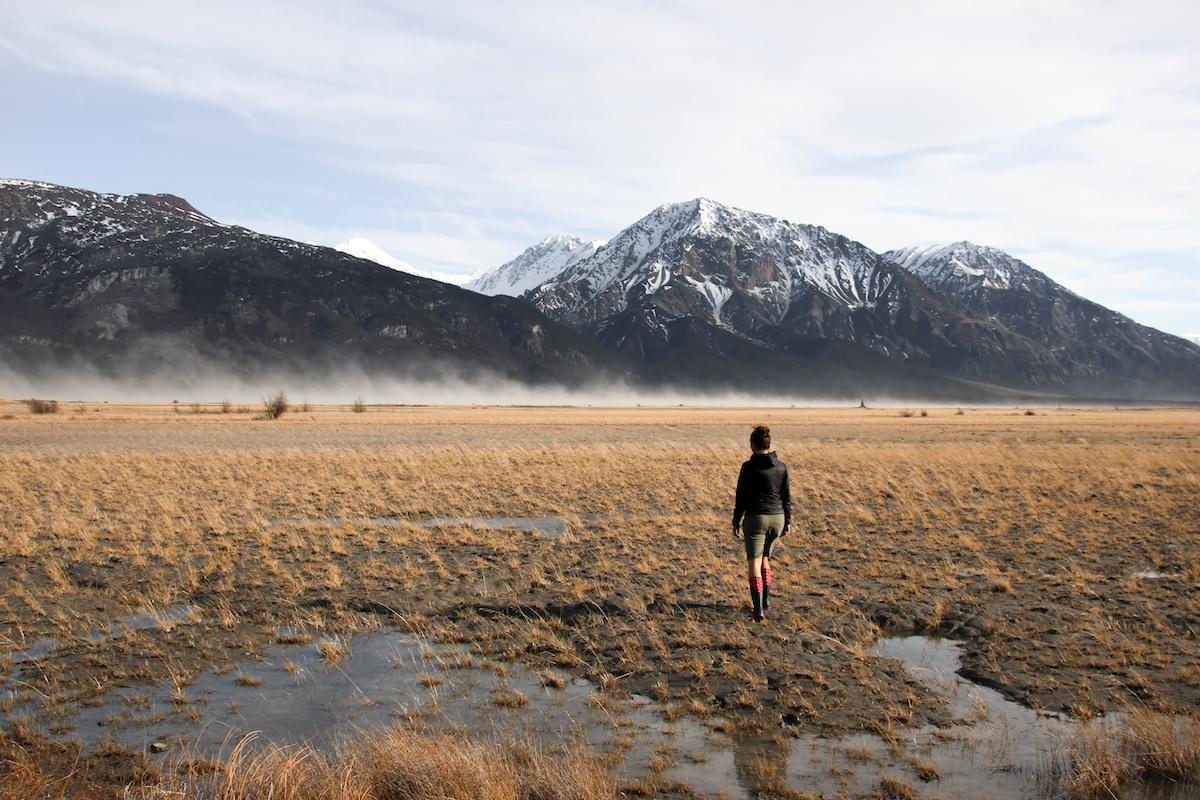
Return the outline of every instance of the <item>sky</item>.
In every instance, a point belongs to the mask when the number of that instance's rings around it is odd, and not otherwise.
[[[834,230],[878,250],[962,239],[1003,248],[1082,295],[1165,331],[1200,338],[1200,4],[1193,2],[674,2],[320,2],[256,0],[163,3],[0,0],[0,177],[36,179],[107,192],[171,192],[223,222],[326,245],[361,236],[417,268],[465,277],[506,261],[540,239],[559,232],[606,240],[660,204],[702,197]]]

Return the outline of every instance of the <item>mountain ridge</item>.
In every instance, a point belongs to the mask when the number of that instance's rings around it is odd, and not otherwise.
[[[1047,295],[1053,303],[1088,302],[1003,251],[964,243],[880,254],[849,238],[819,226],[801,224],[699,198],[660,206],[617,234],[602,248],[527,292],[525,297],[551,316],[620,348],[632,339],[640,356],[649,347],[670,346],[669,321],[686,317],[707,321],[772,350],[805,353],[818,341],[841,341],[899,363],[908,362],[970,380],[982,380],[1039,390],[1096,391],[1111,383],[1139,393],[1155,384],[1200,387],[1200,371],[1172,337],[1141,326],[1137,335],[1109,336],[1113,344],[1108,350],[1075,348],[1065,357],[1063,337],[1040,325],[998,315],[979,305],[969,290],[978,286]],[[1124,318],[1104,308],[1104,324],[1125,326]]]
[[[284,365],[301,371],[317,364],[359,363],[364,369],[409,374],[437,369],[492,373],[516,380],[578,383],[610,370],[622,375],[626,368],[606,350],[511,297],[492,298],[375,264],[337,251],[217,222],[174,196],[107,194],[37,182],[0,182],[0,360],[27,371],[81,361],[109,373],[131,374],[204,360],[244,375]]]
[[[722,205],[706,198],[661,205],[600,246],[566,235],[542,240],[555,259],[538,261],[535,246],[518,281],[552,265],[552,275],[518,298],[483,294],[401,272],[353,255],[221,223],[172,194],[113,195],[31,181],[0,181],[0,363],[27,371],[76,359],[121,375],[204,358],[245,374],[283,364],[310,370],[356,362],[368,370],[426,375],[452,367],[538,384],[620,380],[641,387],[680,386],[707,391],[768,386],[774,392],[846,397],[881,395],[980,400],[1016,396],[1189,397],[1200,394],[1200,349],[1090,303],[993,247],[955,253],[893,251],[895,259],[917,259],[926,278],[838,232]],[[996,268],[1047,281],[1038,292],[931,277],[979,277],[975,257],[993,260]],[[1089,343],[1079,347],[1047,333],[1046,323],[1069,322]]]

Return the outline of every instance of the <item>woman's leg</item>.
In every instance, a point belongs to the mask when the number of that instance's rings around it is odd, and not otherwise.
[[[772,575],[769,557],[765,552],[761,563],[761,575],[763,583],[762,596],[762,607],[764,612],[769,610],[769,598],[770,588],[772,581]]]
[[[743,521],[743,532],[747,561],[747,569],[749,588],[751,596],[754,618],[757,622],[762,620],[762,593],[763,583],[761,573],[761,565],[765,535],[764,531],[759,523],[759,517],[747,516]]]
[[[762,595],[762,608],[765,613],[769,608],[770,589],[772,582],[772,575],[770,557],[772,548],[782,529],[782,514],[768,529],[764,538],[763,557],[761,561]]]
[[[761,569],[765,564],[765,558],[754,558],[752,557],[747,559],[748,573],[748,578],[751,580],[762,577]]]

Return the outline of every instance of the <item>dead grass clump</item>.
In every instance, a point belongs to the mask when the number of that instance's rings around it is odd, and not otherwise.
[[[904,409],[899,412],[899,416],[905,418],[914,417],[914,412],[908,409]]]
[[[942,779],[942,774],[933,763],[923,760],[914,755],[909,761],[919,779],[924,782],[939,781]]]
[[[317,650],[321,658],[329,664],[336,664],[348,653],[348,649],[343,642],[333,639],[327,639],[320,641],[317,645]]]
[[[289,410],[290,406],[285,393],[281,390],[271,397],[264,398],[263,405],[265,418],[270,419],[276,419],[280,417]]]
[[[355,398],[351,406],[351,410],[355,413],[364,413],[366,410],[366,404],[360,396],[359,398]]]
[[[59,412],[59,406],[58,401],[34,398],[30,398],[24,402],[32,414],[53,414]]]
[[[206,775],[174,778],[135,796],[146,800],[173,791],[198,800],[256,800],[269,797],[273,800],[436,800],[598,800],[615,796],[615,784],[588,747],[571,747],[567,753],[552,753],[530,742],[479,742],[452,735],[425,735],[398,728],[385,731],[358,731],[329,755],[309,746],[263,746],[250,736],[235,745],[221,769]]]
[[[880,800],[917,800],[918,796],[918,792],[912,786],[899,780],[891,778],[884,778],[880,781],[879,788],[879,795]]]
[[[1063,795],[1074,800],[1086,800],[1119,796],[1119,788],[1131,784],[1160,782],[1200,787],[1200,721],[1188,718],[1178,718],[1140,709],[1125,713],[1119,720],[1096,720],[1083,724],[1056,757],[1051,768],[1055,782]]]
[[[221,402],[220,408],[221,413],[226,414],[232,413],[234,409],[233,405],[230,400],[226,399]]]
[[[554,671],[546,669],[540,672],[538,676],[541,684],[546,687],[557,689],[564,689],[567,684],[566,678],[562,675]]]
[[[507,687],[502,687],[498,686],[493,690],[492,695],[493,703],[497,706],[507,708],[521,708],[527,706],[529,701],[526,695],[518,690]]]

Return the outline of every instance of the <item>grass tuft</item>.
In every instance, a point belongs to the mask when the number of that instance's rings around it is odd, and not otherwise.
[[[1052,776],[1060,794],[1072,800],[1088,800],[1121,796],[1121,790],[1131,784],[1171,784],[1200,788],[1200,720],[1160,714],[1144,709],[1123,713],[1119,719],[1099,719],[1084,723],[1056,756],[1051,767]]]

